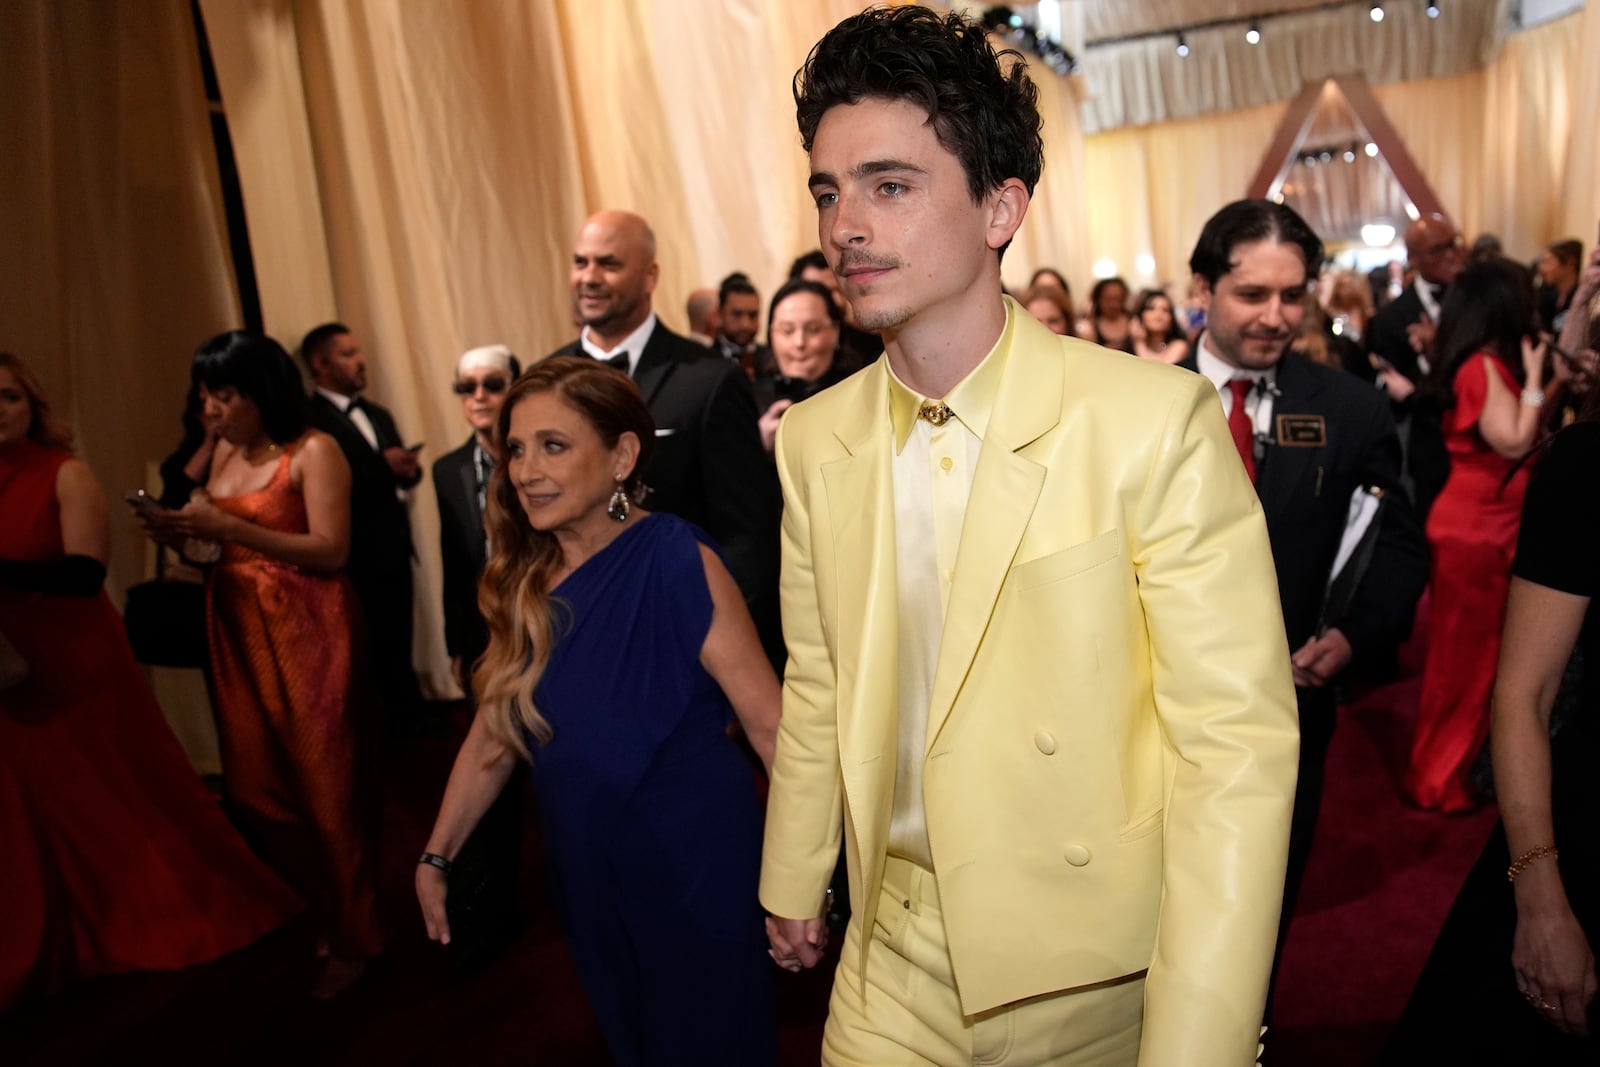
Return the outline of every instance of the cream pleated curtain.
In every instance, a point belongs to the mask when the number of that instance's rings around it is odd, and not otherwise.
[[[177,445],[190,356],[199,340],[239,323],[240,313],[227,244],[216,163],[190,8],[184,0],[108,4],[98,0],[7,0],[0,8],[0,46],[5,54],[5,91],[0,96],[0,248],[0,347],[22,357],[36,371],[54,407],[76,430],[80,450],[110,498],[113,539],[109,591],[119,604],[123,587],[146,576],[148,549],[119,496],[146,483],[147,467]]]
[[[1484,231],[1499,234],[1509,255],[1530,260],[1548,241],[1575,235],[1592,248],[1600,212],[1594,115],[1600,112],[1600,79],[1593,63],[1579,60],[1600,54],[1600,4],[1590,4],[1584,11],[1510,37],[1493,63],[1472,73],[1376,86],[1374,93],[1428,181],[1469,240]],[[1170,283],[1181,296],[1188,280],[1187,261],[1204,221],[1222,205],[1243,195],[1288,106],[1281,103],[1179,121],[1094,134],[1085,138],[1090,257],[1112,262],[1134,286]],[[1156,269],[1142,276],[1134,268],[1141,255],[1152,255]]]

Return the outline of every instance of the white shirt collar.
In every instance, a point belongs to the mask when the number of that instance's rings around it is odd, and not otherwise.
[[[1439,296],[1444,286],[1426,281],[1419,273],[1414,279],[1413,286],[1425,311],[1433,322],[1439,322],[1440,306]]]
[[[1255,381],[1266,380],[1269,385],[1274,384],[1276,366],[1262,370],[1251,370],[1235,367],[1227,363],[1214,353],[1209,344],[1209,332],[1202,333],[1197,349],[1196,364],[1198,372],[1208,379],[1219,392],[1223,391],[1231,380],[1242,377]]]
[[[316,388],[316,392],[324,397],[342,412],[347,412],[351,404],[355,401],[356,397],[343,394],[319,385]]]
[[[604,360],[617,351],[626,350],[629,362],[628,371],[630,377],[635,373],[643,350],[648,342],[657,324],[657,317],[651,311],[641,325],[610,350],[605,350],[592,340],[590,328],[585,325],[580,335],[580,347],[594,359]]]

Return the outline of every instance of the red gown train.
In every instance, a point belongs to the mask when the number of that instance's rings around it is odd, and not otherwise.
[[[0,588],[0,628],[30,666],[27,680],[0,692],[0,856],[5,857],[0,924],[0,1011],[28,992],[47,990],[73,976],[182,968],[239,949],[285,922],[301,908],[293,894],[252,854],[188,764],[128,646],[120,618],[102,590],[91,597],[62,596]],[[64,554],[54,484],[67,454],[23,441],[0,445],[0,558],[42,562]]]

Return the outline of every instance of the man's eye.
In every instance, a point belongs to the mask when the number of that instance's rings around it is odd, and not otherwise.
[[[816,206],[820,208],[830,207],[837,202],[837,193],[829,192],[817,194],[815,200]]]
[[[880,185],[880,192],[890,196],[897,196],[904,192],[905,188],[901,183],[895,182],[885,182]]]

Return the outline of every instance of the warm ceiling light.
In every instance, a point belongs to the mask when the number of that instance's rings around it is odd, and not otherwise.
[[[1252,45],[1258,44],[1261,38],[1261,35],[1258,22],[1252,22],[1245,35],[1246,41]]]
[[[1371,20],[1375,23],[1382,22],[1385,16],[1385,13],[1381,3],[1372,3],[1369,14]]]
[[[1365,144],[1363,151],[1365,155],[1370,158],[1376,158],[1379,153],[1378,146],[1373,142],[1369,142]]]
[[[1177,36],[1176,54],[1181,58],[1187,57],[1190,52],[1189,46],[1187,44],[1184,34],[1180,32]]]

